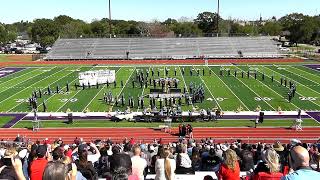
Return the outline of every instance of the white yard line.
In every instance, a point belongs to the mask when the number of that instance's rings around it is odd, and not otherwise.
[[[145,89],[145,84],[143,84],[143,89],[141,95],[143,97]],[[136,112],[139,112],[140,108],[139,106]],[[148,70],[150,70],[151,67],[150,66]],[[148,83],[148,82],[147,81],[147,83]]]
[[[37,69],[34,69],[29,72],[22,74],[7,81],[3,82],[0,83],[0,85],[5,84],[3,83],[7,83],[13,80],[16,80],[17,78],[21,78],[21,77],[33,72],[34,71]],[[4,77],[8,77],[13,75],[16,73],[13,73],[11,74]],[[23,72],[24,70],[20,71],[17,72]],[[26,68],[25,70],[27,70]]]
[[[216,99],[210,90],[205,82],[202,77],[202,75],[199,76],[201,80],[204,84],[212,97],[215,101],[220,110],[223,111],[223,110],[220,105],[217,101]]]
[[[284,70],[288,72],[289,72],[298,76],[304,79],[306,79],[313,82],[313,83],[318,84],[320,83],[314,81],[310,79],[307,79],[307,78],[300,75],[287,69]],[[320,93],[312,89],[314,91],[318,93],[319,95]],[[306,88],[307,86],[310,90],[311,88],[310,89],[307,85]],[[275,66],[278,67],[280,66]],[[292,79],[291,77],[290,79]],[[300,84],[301,84],[301,83],[300,82]]]
[[[320,71],[307,66],[303,66],[303,67],[307,67],[306,68],[318,73],[320,73]],[[316,64],[319,65],[320,68],[320,64]],[[311,64],[311,65],[315,65],[313,64]],[[310,64],[309,64],[309,65],[310,65]]]
[[[272,106],[266,101],[262,98],[261,98],[262,97],[258,94],[252,89],[241,80],[237,78],[238,82],[239,81],[245,86],[249,89],[260,98],[268,105],[269,106],[274,110],[277,110]]]
[[[307,73],[317,78],[318,78],[320,77],[307,71],[305,71],[294,66],[288,66],[295,69],[301,72]],[[305,76],[305,78],[306,78],[306,77]]]
[[[65,106],[69,101],[75,97],[78,93],[82,91],[83,90],[79,90],[71,97],[69,97],[69,98],[64,104],[60,106],[58,110],[54,111],[56,112],[60,112],[58,111]],[[89,69],[91,70],[95,68],[94,66],[93,68]]]
[[[217,77],[218,77],[221,82],[226,86],[224,87],[227,87],[232,94],[237,98],[248,111],[250,111],[250,110],[243,102],[231,89],[227,84],[225,84],[223,80],[213,71],[212,70],[212,69],[208,67],[211,72]]]
[[[63,68],[63,69],[49,76],[42,80],[37,82],[36,84],[39,83],[44,80],[52,76],[53,75],[58,73],[68,68]],[[59,81],[61,79],[65,77],[70,74],[70,73],[64,76],[49,84],[48,86],[50,86],[55,83]],[[7,111],[7,114],[9,112],[21,104],[25,102],[21,102],[19,103],[12,108]],[[26,88],[25,90],[27,90]]]
[[[19,120],[10,127],[11,128],[12,128],[16,125],[23,119],[29,114],[27,114]]]
[[[131,77],[133,73],[136,69],[136,68],[135,66],[131,73],[124,85],[121,90],[118,94],[117,97],[121,95],[121,94],[125,88]],[[112,107],[113,110],[114,104],[110,107]]]
[[[269,68],[268,69],[281,76],[287,77],[285,76],[280,73],[273,70]],[[314,101],[308,100],[311,102],[316,105],[320,107],[320,105],[314,102]],[[306,97],[300,93],[299,94],[297,90],[297,95],[301,95],[302,97]],[[302,84],[300,85],[305,86],[303,84],[299,83],[297,84]],[[276,81],[277,81],[277,80],[276,79]],[[279,81],[278,80],[278,82],[279,82]]]
[[[257,82],[261,82],[259,83],[263,84],[264,87],[266,87],[272,91],[279,96],[283,98],[288,102],[289,102],[286,98],[281,95],[271,88],[265,84],[260,81]],[[299,109],[301,109],[293,103],[291,103],[292,105]],[[265,76],[269,77],[271,76],[268,76],[266,73]],[[241,69],[237,67],[238,69],[243,70]],[[259,70],[258,72],[260,72]]]
[[[179,70],[183,81],[184,83],[185,89],[186,87],[186,92],[190,93],[189,92],[189,89],[186,84],[184,76],[183,77],[182,72],[180,67],[179,65]],[[192,104],[192,108],[194,108],[193,102]]]
[[[295,80],[294,80],[297,84],[301,84],[300,85],[305,87],[316,93],[320,95],[320,92],[317,91],[312,89],[309,87]],[[286,77],[288,76],[282,75],[282,74],[277,72],[279,75],[280,74],[281,74],[281,76],[291,79],[293,78]],[[273,71],[274,72],[275,72],[277,71],[272,70],[273,69],[267,68],[269,69]],[[288,72],[290,72],[289,70]]]
[[[18,92],[5,99],[1,101],[0,100],[0,104],[5,101],[9,99],[17,94],[21,93],[22,91],[27,90],[25,89],[23,90],[21,90]],[[53,74],[37,82],[32,85],[32,87],[27,87],[30,88],[34,88],[34,86],[33,85],[37,84],[42,81],[53,75]],[[42,73],[41,72],[38,76],[42,74],[46,72],[44,72]],[[35,77],[32,77],[28,79],[34,78]],[[53,69],[52,67],[51,71]],[[60,72],[59,70],[58,72]],[[23,82],[25,82],[24,80]]]
[[[258,80],[259,83],[262,84],[262,87],[266,87],[272,91],[280,97],[283,98],[288,102],[289,102],[286,98],[281,95],[271,88],[265,84]],[[292,105],[299,109],[301,108],[297,107],[294,103],[291,103]],[[242,71],[242,69],[241,69],[236,66],[235,67]],[[265,75],[266,76],[270,77],[271,76]]]
[[[36,76],[32,76],[28,78],[23,81],[20,82],[13,86],[7,87],[0,91],[0,93],[1,93],[9,89],[14,88],[18,85],[25,82],[26,81],[27,81],[35,77]],[[42,74],[46,72],[43,72],[37,75],[37,76]],[[51,68],[49,69],[51,70],[55,68],[55,67]],[[25,75],[30,73],[34,71],[32,71],[30,72],[25,74]]]
[[[95,98],[99,95],[102,90],[104,90],[104,89],[106,85],[105,83],[102,88],[97,92],[99,93],[96,93],[96,94],[90,101],[82,111],[83,112],[88,108]],[[118,69],[115,75],[119,72],[121,71],[119,70],[123,68],[122,67]]]
[[[78,90],[73,96],[68,99],[68,101],[67,101],[62,105],[61,105],[59,109],[54,112],[59,112],[61,108],[62,108],[71,100],[69,99],[73,99],[80,91],[81,93],[81,90]]]
[[[47,101],[49,100],[59,94],[56,94],[58,93],[52,95],[48,98],[47,98],[45,102],[49,102]],[[69,83],[70,84],[71,84],[75,81],[79,79],[78,78],[76,78]],[[63,87],[62,90],[67,88],[65,87]],[[39,107],[38,108],[42,105],[41,104],[37,106]],[[93,66],[90,70],[94,68]],[[74,72],[69,73],[71,74]],[[68,73],[68,75],[69,75],[69,74]]]

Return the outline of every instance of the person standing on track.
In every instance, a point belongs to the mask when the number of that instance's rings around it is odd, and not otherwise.
[[[193,127],[190,125],[192,124],[188,124],[187,128],[188,127],[189,138],[191,139],[195,138],[193,136]]]

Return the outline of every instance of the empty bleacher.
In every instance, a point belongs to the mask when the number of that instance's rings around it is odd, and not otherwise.
[[[111,59],[127,59],[127,51],[129,59],[191,59],[205,57],[210,59],[227,58],[278,58],[282,56],[278,51],[276,43],[266,36],[259,37],[213,37],[191,38],[112,38],[72,39],[58,39],[55,43],[52,49],[45,58],[47,60],[91,60],[102,59],[106,60]],[[241,50],[242,56],[238,55]]]

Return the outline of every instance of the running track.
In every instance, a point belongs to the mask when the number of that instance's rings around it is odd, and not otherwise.
[[[155,138],[159,140],[161,137],[165,143],[171,142],[175,142],[179,139],[175,134],[178,130],[173,128],[171,134],[158,130],[150,128],[66,128],[51,129],[41,129],[37,133],[27,129],[0,129],[1,136],[3,140],[13,140],[17,134],[31,138],[31,140],[42,140],[45,138],[52,140],[58,139],[60,136],[66,143],[72,143],[75,137],[81,137],[86,141],[90,141],[98,139],[104,140],[110,137],[113,141],[118,142],[122,141],[125,137],[130,138],[132,137],[136,139],[136,142],[140,142],[151,143]],[[320,137],[320,128],[308,128],[303,128],[303,131],[298,131],[282,128],[209,128],[194,128],[194,137],[198,140],[206,138],[217,138],[215,142],[233,142],[238,139],[242,139],[245,142],[261,142],[272,143],[279,140],[283,143],[288,143],[291,138],[296,138],[309,143],[315,142]]]

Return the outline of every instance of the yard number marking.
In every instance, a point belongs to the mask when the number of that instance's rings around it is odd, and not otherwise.
[[[254,100],[257,101],[270,101],[273,99],[269,97],[255,97]]]

